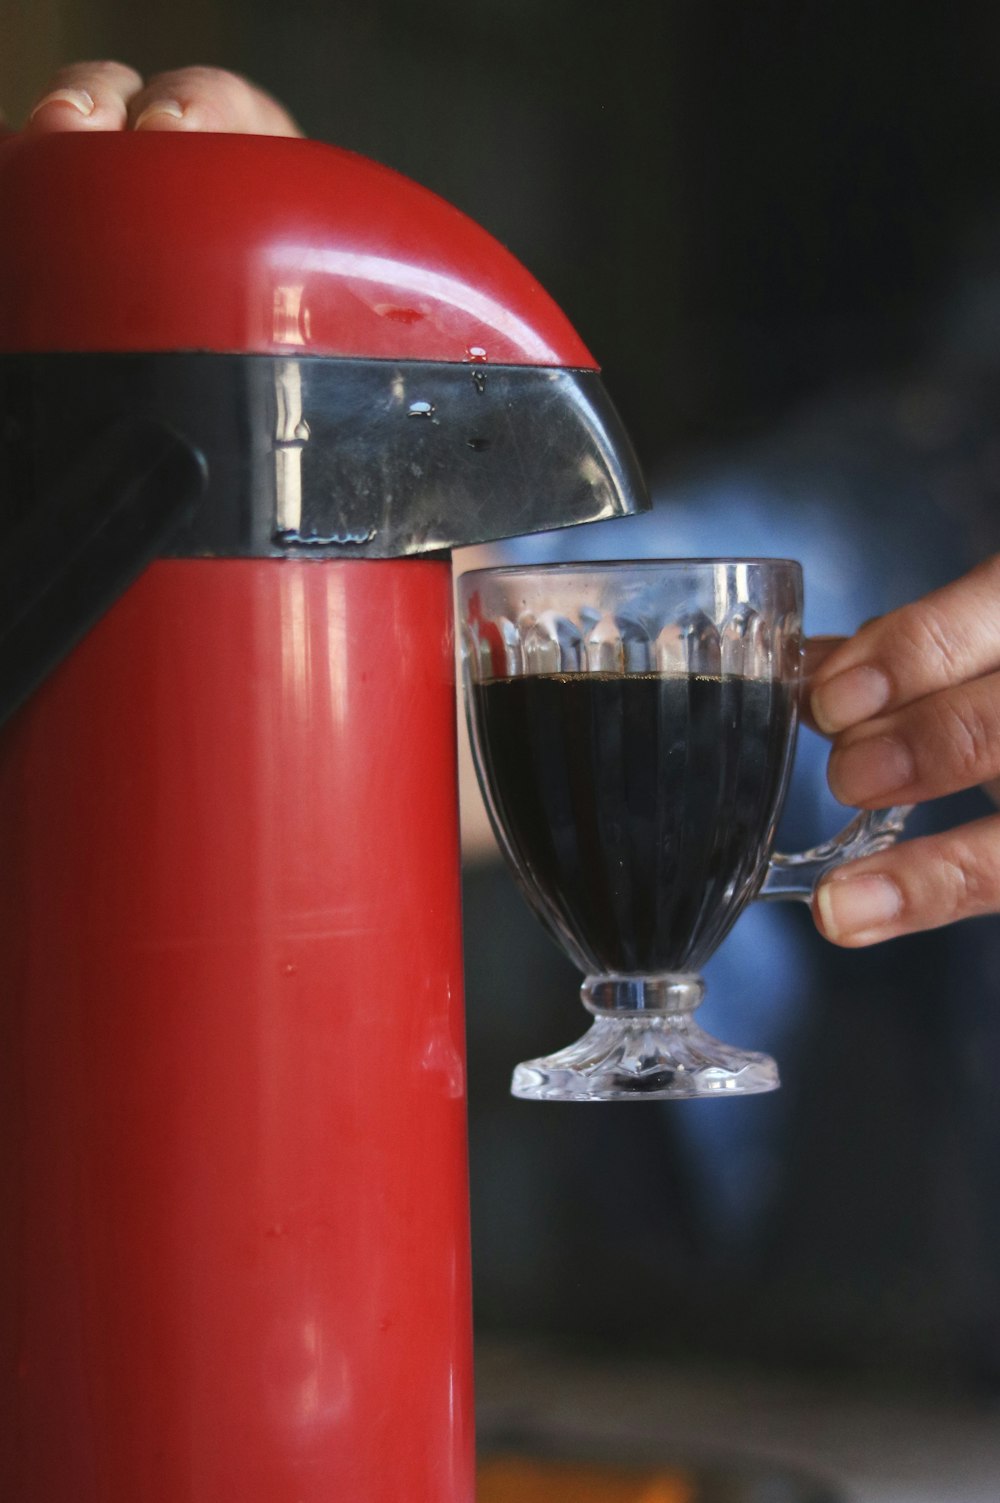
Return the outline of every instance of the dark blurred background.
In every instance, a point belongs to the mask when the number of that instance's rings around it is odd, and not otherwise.
[[[357,149],[409,174],[457,203],[507,244],[561,302],[597,356],[655,486],[653,518],[583,539],[539,539],[521,553],[790,553],[806,561],[812,630],[842,631],[955,575],[1000,545],[1000,128],[1000,9],[864,0],[623,0],[615,6],[568,0],[389,0],[365,6],[330,0],[181,0],[138,7],[130,0],[0,0],[0,101],[15,120],[59,60],[113,54],[147,72],[200,60],[250,74],[289,104],[309,134]],[[511,1102],[505,1091],[513,1062],[566,1043],[584,1029],[573,971],[529,917],[495,860],[470,859],[466,887],[476,1300],[480,1334],[528,1334],[599,1347],[878,1377],[948,1391],[1000,1388],[1000,931],[994,919],[852,955],[823,945],[803,909],[751,911],[711,967],[705,1022],[729,1038],[778,1052],[786,1085],[774,1098],[679,1106],[547,1107]],[[802,845],[833,827],[818,742],[806,748],[782,839]],[[975,793],[922,816],[924,829],[987,811]]]

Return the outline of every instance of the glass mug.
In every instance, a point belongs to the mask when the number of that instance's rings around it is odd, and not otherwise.
[[[834,840],[795,856],[772,852],[794,752],[802,677],[802,572],[798,562],[773,559],[709,559],[500,567],[465,573],[457,586],[467,713],[477,775],[498,842],[532,908],[585,976],[581,999],[595,1020],[583,1038],[563,1051],[518,1065],[511,1085],[515,1097],[554,1100],[635,1100],[746,1094],[776,1089],[779,1071],[770,1056],[728,1046],[706,1034],[692,1017],[705,992],[700,970],[750,901],[759,898],[810,900],[821,876],[837,864],[883,849],[898,836],[906,808],[859,814]]]

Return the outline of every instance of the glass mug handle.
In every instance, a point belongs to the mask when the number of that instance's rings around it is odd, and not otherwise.
[[[763,884],[757,894],[757,900],[797,900],[811,902],[818,884],[828,872],[849,862],[878,853],[892,846],[903,831],[906,820],[914,805],[902,805],[875,811],[860,812],[836,835],[816,847],[794,854],[772,853]]]
[[[757,895],[757,900],[788,899],[810,902],[819,882],[829,871],[848,862],[883,851],[895,843],[913,806],[892,806],[883,810],[860,813],[832,839],[803,852],[789,855],[775,852],[770,859],[764,883]]]

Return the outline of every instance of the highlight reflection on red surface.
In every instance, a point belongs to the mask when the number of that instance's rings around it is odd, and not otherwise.
[[[470,1503],[472,1488],[467,1201],[449,565],[439,562],[209,561],[159,561],[118,603],[11,724],[0,746],[0,1194],[0,1496],[25,1503]]]

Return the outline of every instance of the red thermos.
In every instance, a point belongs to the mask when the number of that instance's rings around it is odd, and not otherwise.
[[[0,1497],[10,1503],[463,1503],[473,1498],[465,1106],[449,547],[632,509],[642,485],[591,358],[554,304],[491,237],[428,192],[369,161],[312,143],[247,137],[66,135],[0,146],[0,923]]]

